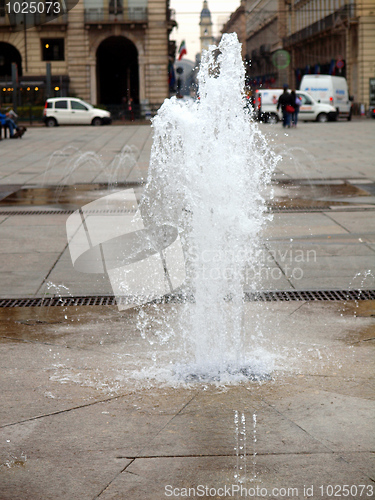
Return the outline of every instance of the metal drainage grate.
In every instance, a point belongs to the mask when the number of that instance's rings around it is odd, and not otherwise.
[[[305,213],[312,212],[343,211],[347,212],[360,211],[374,211],[375,207],[368,207],[370,206],[363,207],[357,206],[353,207],[349,206],[335,206],[333,210],[332,207],[313,206],[309,207],[299,206],[291,207],[285,206],[267,206],[267,213],[273,213],[284,212],[282,213],[297,212]],[[0,216],[14,216],[43,215],[70,215],[80,209],[60,209],[38,210],[16,210],[8,209],[0,210]],[[92,210],[84,209],[84,214],[131,214],[137,211],[134,209]]]
[[[310,291],[276,291],[254,292],[246,292],[244,296],[246,301],[260,301],[264,302],[283,301],[334,301],[365,300],[375,300],[375,290],[312,290]],[[101,306],[116,305],[118,301],[128,304],[137,304],[136,298],[126,297],[108,296],[89,296],[67,297],[24,298],[20,298],[0,299],[0,308],[28,307],[79,306]],[[193,297],[180,294],[171,294],[166,296],[161,301],[165,303],[176,302],[191,301]]]
[[[0,210],[0,215],[4,216],[31,215],[69,215],[80,209],[72,210],[73,209],[68,210],[62,209],[64,210],[25,210],[21,211],[11,210]],[[83,212],[86,214],[132,214],[137,211],[133,209],[103,210],[88,210],[84,209]]]
[[[39,307],[43,306],[47,307],[54,306],[81,306],[104,305],[116,305],[116,298],[113,296],[84,296],[82,297],[56,297],[34,298],[24,298],[4,299],[0,299],[0,308],[27,307]]]
[[[246,292],[245,297],[247,301],[336,301],[359,300],[375,300],[375,290],[322,290],[300,291],[291,290],[289,291],[278,291],[256,292]]]
[[[366,206],[366,207],[355,206],[345,205],[338,205],[334,206],[325,206],[327,207],[319,206],[312,206],[308,207],[304,206],[296,206],[292,207],[286,206],[267,206],[267,212],[276,213],[281,212],[285,213],[294,212],[327,212],[331,211],[338,212],[343,211],[347,212],[348,211],[352,212],[359,211],[371,211],[375,210],[375,206],[373,207]]]
[[[318,212],[329,211],[332,209],[328,206],[325,207],[321,206],[283,206],[271,205],[267,207],[267,212],[272,212],[270,213],[277,212]]]

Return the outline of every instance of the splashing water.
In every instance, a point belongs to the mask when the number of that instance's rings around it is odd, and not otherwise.
[[[253,476],[251,480],[254,481],[257,479],[256,464],[257,450],[256,452],[257,438],[257,415],[255,412],[253,415],[253,453],[252,457],[253,467]]]
[[[186,367],[180,367],[180,371],[192,374],[200,380],[221,379],[223,374],[240,373],[245,376],[251,375],[252,369],[246,358],[243,331],[243,290],[245,270],[254,267],[260,243],[259,233],[267,218],[262,191],[269,182],[278,158],[270,149],[246,107],[244,92],[245,71],[241,57],[241,47],[235,34],[225,34],[218,47],[213,46],[203,54],[199,74],[199,99],[191,103],[181,103],[175,98],[166,100],[153,121],[154,137],[148,181],[141,209],[144,221],[150,225],[169,224],[178,228],[183,242],[188,279],[185,292],[194,298],[193,304],[188,303],[180,321],[188,362]],[[256,283],[252,283],[252,288],[256,290]]]
[[[235,447],[236,459],[235,473],[234,478],[237,484],[245,483],[247,478],[247,461],[246,438],[246,418],[244,413],[240,413],[237,411],[234,412],[235,436],[236,443]]]
[[[96,182],[107,184],[109,190],[116,188],[119,184],[126,183],[135,183],[142,184],[144,180],[138,165],[138,161],[140,153],[137,147],[133,145],[125,145],[118,154],[117,153],[107,165],[99,154],[92,151],[88,151],[84,152],[73,146],[67,146],[62,150],[58,150],[53,153],[49,159],[48,164],[43,177],[43,185],[59,183],[55,191],[55,201],[58,202],[63,190],[65,186],[69,185],[73,186],[78,183],[87,181],[87,176],[91,176],[91,182]]]
[[[354,316],[358,316],[357,315],[356,309],[359,309],[360,300],[362,299],[364,291],[374,289],[375,285],[375,274],[370,270],[367,270],[356,273],[352,280],[350,281],[348,289],[351,291],[355,291],[357,295],[357,299],[354,300],[355,308],[354,312]],[[345,311],[346,309],[352,301],[351,300],[348,292],[348,296],[346,301],[344,301],[342,311]],[[342,312],[340,316],[343,316]]]

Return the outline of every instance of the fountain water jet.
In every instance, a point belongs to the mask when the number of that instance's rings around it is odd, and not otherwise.
[[[256,123],[252,121],[244,96],[245,71],[241,56],[241,47],[235,34],[225,34],[219,45],[203,53],[199,74],[199,99],[191,103],[181,103],[175,98],[166,100],[153,121],[155,131],[150,163],[149,176],[141,209],[144,222],[151,224],[169,224],[177,227],[183,240],[188,280],[185,291],[194,297],[194,304],[187,304],[180,322],[186,350],[186,365],[176,367],[177,372],[189,379],[208,380],[221,380],[228,375],[254,376],[254,370],[248,363],[244,342],[243,313],[243,289],[246,269],[251,269],[256,264],[256,255],[260,245],[260,231],[267,218],[262,189],[268,184],[278,159],[269,148]],[[252,283],[254,291],[257,285]]]

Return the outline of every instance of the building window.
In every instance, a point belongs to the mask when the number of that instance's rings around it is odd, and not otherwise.
[[[64,41],[63,37],[58,39],[42,39],[42,57],[43,61],[64,61]]]
[[[110,0],[109,5],[109,13],[114,15],[121,14],[123,13],[123,9],[122,0]]]

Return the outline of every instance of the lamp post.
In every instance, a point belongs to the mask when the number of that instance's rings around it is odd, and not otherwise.
[[[46,98],[47,100],[50,96],[51,98],[51,64],[52,63],[48,62],[46,64]]]
[[[16,113],[17,111],[17,99],[18,91],[17,93],[18,87],[18,70],[17,65],[16,63],[12,63],[12,77],[13,97],[13,108]]]

